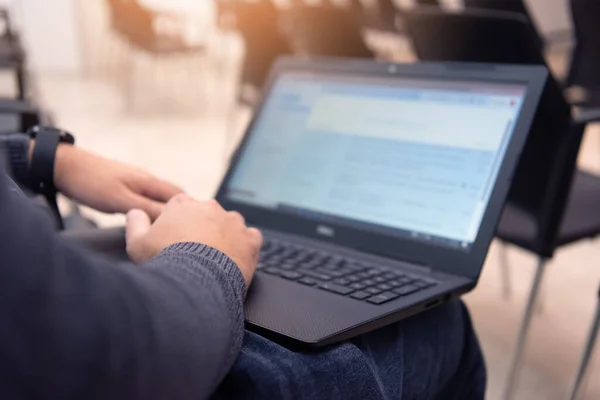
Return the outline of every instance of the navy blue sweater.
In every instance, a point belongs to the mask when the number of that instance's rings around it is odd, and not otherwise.
[[[243,335],[243,302],[245,291],[244,280],[237,266],[223,253],[200,244],[182,243],[171,246],[144,265],[123,264],[115,265],[95,258],[63,240],[56,234],[48,217],[18,192],[10,189],[11,184],[0,162],[0,399],[166,399],[202,399],[210,396],[232,365],[241,347]]]

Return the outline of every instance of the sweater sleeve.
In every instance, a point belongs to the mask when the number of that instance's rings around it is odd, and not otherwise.
[[[232,365],[241,347],[243,335],[243,301],[245,293],[244,280],[237,266],[223,253],[200,244],[184,243],[171,246],[144,265],[110,264],[81,251],[58,237],[43,214],[7,189],[7,179],[0,164],[0,398],[94,399],[202,399],[210,396]]]
[[[29,162],[28,158],[30,139],[28,135],[20,133],[14,133],[12,134],[0,136],[0,157],[4,157],[7,161],[7,167],[12,177],[21,185],[25,187],[30,187],[29,174]]]

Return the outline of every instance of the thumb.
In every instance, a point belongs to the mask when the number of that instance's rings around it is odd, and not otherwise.
[[[145,235],[149,230],[151,226],[151,222],[150,218],[147,213],[141,210],[137,209],[133,209],[127,213],[126,220],[126,240],[128,244],[133,242],[139,239]]]
[[[138,194],[132,193],[130,199],[129,204],[145,213],[152,220],[156,220],[160,215],[165,204],[152,200],[148,198]]]

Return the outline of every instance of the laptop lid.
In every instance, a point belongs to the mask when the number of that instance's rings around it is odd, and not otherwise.
[[[400,65],[370,61],[281,59],[273,69],[262,103],[247,131],[216,197],[225,208],[239,210],[252,225],[304,236],[422,265],[444,272],[472,278],[478,277],[510,186],[510,181],[527,136],[547,74],[542,66],[499,66],[479,64],[425,63]]]

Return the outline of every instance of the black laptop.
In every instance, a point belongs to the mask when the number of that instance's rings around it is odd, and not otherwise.
[[[262,100],[216,196],[224,207],[242,212],[249,224],[261,228],[265,237],[257,274],[248,295],[245,312],[248,327],[282,341],[320,346],[344,340],[431,308],[471,290],[476,285],[534,115],[548,73],[544,67],[441,63],[392,64],[373,61],[280,59],[273,69]]]

